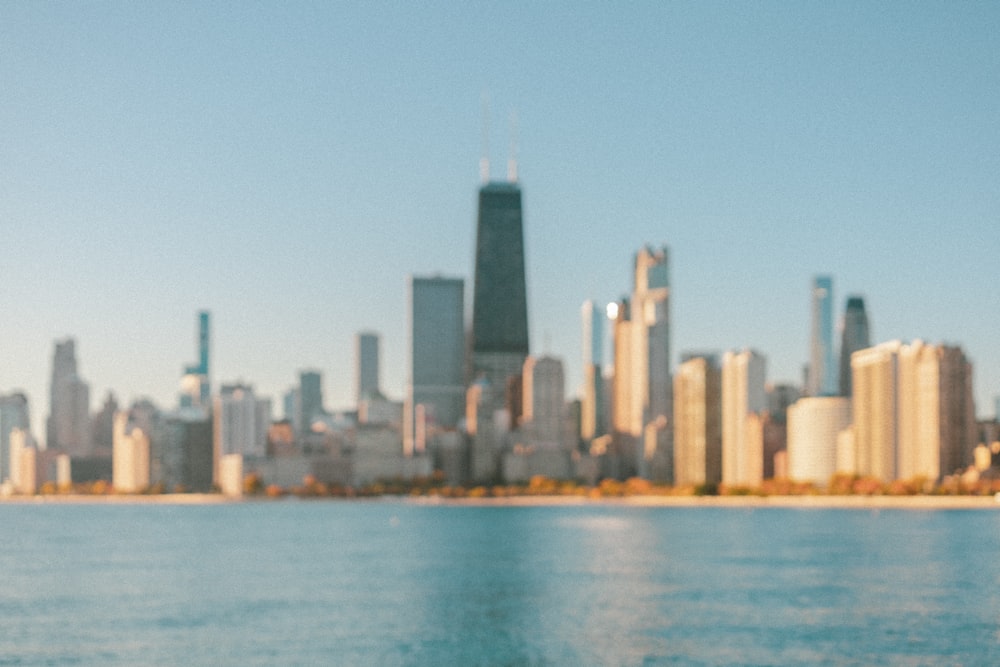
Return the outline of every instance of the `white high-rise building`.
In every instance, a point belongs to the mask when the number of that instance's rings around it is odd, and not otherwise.
[[[851,360],[853,387],[853,437],[857,473],[886,481],[895,479],[936,481],[945,475],[952,474],[971,464],[976,437],[971,365],[960,348],[942,345],[930,345],[918,340],[910,344],[893,341],[855,352]]]
[[[825,486],[837,471],[838,439],[841,433],[851,425],[851,400],[845,397],[807,397],[799,400],[787,409],[787,424],[788,432],[787,445],[789,477],[796,481],[809,482]]]
[[[30,495],[35,493],[37,489],[37,448],[31,435],[28,431],[20,429],[13,429],[10,435],[10,473],[9,480],[15,493]]]
[[[764,356],[753,350],[743,350],[738,352],[731,351],[724,353],[722,365],[722,482],[729,485],[742,486],[758,486],[763,480],[764,461],[762,416],[767,408],[767,396],[765,384],[766,362]]]
[[[120,411],[115,415],[114,422],[112,462],[112,485],[115,491],[125,493],[137,493],[147,488],[150,483],[150,443],[148,434],[132,422],[129,411]]]
[[[619,304],[614,327],[614,377],[612,404],[612,427],[618,453],[623,459],[625,473],[646,476],[658,451],[670,456],[670,422],[673,414],[672,385],[670,362],[670,330],[669,307],[670,298],[668,249],[664,246],[659,248],[643,247],[635,256],[633,292],[630,299],[624,300]]]

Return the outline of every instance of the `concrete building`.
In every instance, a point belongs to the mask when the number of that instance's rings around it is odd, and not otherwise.
[[[243,484],[244,480],[243,467],[243,456],[240,454],[228,454],[221,457],[219,464],[218,487],[223,494],[230,497],[241,497],[243,494]]]
[[[837,471],[837,445],[841,432],[851,427],[851,400],[845,397],[805,397],[788,408],[788,459],[789,477],[795,481],[810,482],[824,487]]]
[[[16,429],[26,432],[30,432],[30,416],[27,396],[19,391],[8,395],[0,396],[0,483],[10,478],[11,474],[10,451],[10,441],[11,433]]]
[[[529,356],[523,365],[522,429],[527,435],[528,441],[537,447],[553,449],[566,449],[568,439],[565,430],[565,406],[563,365],[561,361],[550,356],[537,357]]]
[[[52,372],[50,384],[50,414],[47,421],[46,447],[52,449],[61,449],[73,457],[84,457],[92,455],[89,403],[90,398],[89,386],[78,373],[75,351],[75,342],[71,337],[55,342]]]
[[[220,394],[215,398],[214,419],[214,446],[216,466],[215,482],[219,485],[218,470],[218,463],[223,457],[236,454],[242,457],[265,457],[267,452],[267,437],[271,422],[271,405],[269,399],[257,399],[251,386],[239,384],[221,386]]]
[[[918,340],[901,348],[899,355],[899,375],[900,399],[898,403],[899,436],[898,475],[901,479],[925,478],[932,481],[963,470],[973,463],[973,453],[977,438],[972,385],[972,366],[959,347],[940,345],[930,345]]]
[[[624,299],[618,304],[614,327],[614,372],[612,406],[612,442],[615,455],[621,457],[620,476],[640,475],[646,477],[672,478],[671,420],[673,415],[672,386],[670,363],[670,327],[669,312],[670,294],[669,271],[669,252],[667,247],[654,248],[647,246],[636,252],[634,263],[633,290],[630,299]],[[653,475],[653,468],[659,468],[659,474]]]
[[[738,352],[728,351],[723,355],[721,375],[722,387],[721,395],[722,409],[722,482],[727,485],[757,487],[764,479],[763,415],[767,405],[767,397],[765,385],[766,363],[764,356],[753,350],[743,350]]]
[[[853,438],[855,471],[846,471],[887,481],[897,479],[898,411],[898,356],[903,344],[899,341],[892,341],[854,352],[851,359],[853,392],[852,397]]]
[[[37,447],[30,433],[21,429],[13,429],[10,435],[10,471],[9,482],[14,493],[25,495],[34,495],[37,491],[38,483],[37,460]]]
[[[132,421],[132,417],[128,411],[119,411],[115,416],[114,424],[112,466],[112,485],[115,491],[123,493],[139,493],[150,486],[150,441],[148,435]]]
[[[696,486],[708,484],[717,484],[722,481],[721,374],[717,360],[713,355],[691,356],[680,365],[674,378],[674,466],[675,484],[679,486]]]
[[[885,480],[922,478],[931,481],[936,481],[971,464],[976,437],[971,365],[960,348],[941,345],[929,345],[919,340],[907,345],[894,341],[856,352],[852,355],[853,395],[853,440],[857,473]]]

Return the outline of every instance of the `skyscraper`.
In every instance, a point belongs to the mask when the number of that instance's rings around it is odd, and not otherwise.
[[[493,394],[501,396],[509,378],[520,374],[529,350],[528,322],[522,218],[522,192],[516,183],[491,182],[482,186],[479,192],[471,341],[473,378],[486,380],[499,391]]]
[[[529,442],[537,447],[550,449],[563,448],[565,443],[564,433],[565,415],[564,386],[564,375],[562,361],[549,356],[536,357],[530,356],[525,361],[523,373],[523,408],[522,412],[523,426],[529,437]]]
[[[616,441],[615,450],[625,456],[630,446],[634,450],[624,469],[627,474],[647,475],[649,466],[658,451],[670,457],[669,424],[673,416],[672,383],[670,369],[669,268],[667,247],[654,248],[647,246],[636,252],[634,266],[634,286],[631,298],[624,300],[618,305],[614,330],[614,346],[613,433]]]
[[[266,453],[267,435],[271,422],[271,404],[270,399],[256,397],[251,386],[239,384],[221,386],[220,392],[215,398],[213,416],[215,421],[214,430],[216,458],[232,454],[238,454],[248,457],[263,457]]]
[[[852,357],[853,385],[853,433],[857,473],[884,480],[922,478],[933,482],[972,463],[972,451],[976,441],[975,417],[972,388],[972,367],[960,348],[942,345],[930,345],[918,340],[907,345],[894,341],[855,352]]]
[[[459,278],[431,277],[411,277],[409,282],[410,366],[407,401],[405,407],[404,450],[410,453],[423,446],[423,435],[430,429],[454,429],[463,415],[465,407],[465,382],[464,281]]]
[[[206,309],[198,312],[197,342],[198,346],[198,362],[185,367],[185,372],[182,379],[180,403],[182,407],[209,407],[211,394],[210,377],[210,314]]]
[[[898,424],[897,415],[899,353],[902,347],[901,341],[891,341],[855,352],[852,356],[852,424],[855,471],[849,471],[865,476],[871,476],[884,481],[891,481],[897,477],[897,459]]]
[[[847,301],[843,322],[840,352],[839,381],[839,396],[851,397],[852,391],[851,355],[856,351],[870,347],[870,336],[869,323],[863,298],[859,296],[850,296]]]
[[[799,400],[787,409],[788,436],[787,440],[788,470],[791,479],[825,486],[837,470],[837,444],[840,433],[851,426],[851,409],[850,400],[844,397],[807,397]]]
[[[302,432],[309,432],[315,419],[326,414],[323,404],[322,381],[321,372],[314,370],[300,371],[299,402],[300,416],[299,421]]]
[[[833,282],[830,276],[823,275],[814,277],[811,295],[811,317],[810,362],[806,392],[808,396],[836,395],[838,388],[836,373],[833,338]]]
[[[580,437],[586,443],[606,432],[604,391],[602,371],[603,363],[603,324],[606,313],[601,309],[596,308],[593,301],[587,300],[581,308],[583,352],[583,370],[584,382],[581,401],[580,430]]]
[[[356,335],[357,391],[357,402],[380,396],[379,375],[379,335],[373,332],[363,332]]]
[[[78,374],[75,353],[75,342],[71,337],[60,341],[56,341],[50,387],[50,413],[47,423],[47,447],[64,449],[70,456],[77,457],[87,456],[91,454],[89,401],[89,385],[80,378]]]
[[[25,432],[30,432],[30,417],[28,399],[23,393],[18,392],[7,395],[0,396],[0,483],[11,476],[10,455],[10,437],[13,430],[19,429]]]
[[[743,350],[738,352],[726,352],[723,357],[722,374],[722,480],[725,484],[745,486],[757,486],[763,481],[763,424],[761,417],[767,406],[765,386],[765,357],[752,350]]]
[[[722,478],[721,387],[720,371],[716,357],[709,355],[686,358],[678,369],[674,382],[674,463],[675,483],[682,486],[689,485],[718,484]]]
[[[132,421],[128,411],[119,411],[114,418],[112,484],[117,492],[134,493],[141,491],[150,485],[150,445],[149,434]]]

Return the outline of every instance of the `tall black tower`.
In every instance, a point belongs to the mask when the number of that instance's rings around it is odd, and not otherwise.
[[[490,182],[482,186],[479,193],[472,328],[472,366],[474,379],[484,378],[502,392],[509,378],[520,374],[529,349],[521,190],[515,182]]]

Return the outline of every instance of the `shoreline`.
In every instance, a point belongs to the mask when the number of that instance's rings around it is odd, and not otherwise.
[[[844,509],[870,509],[954,510],[959,509],[1000,510],[1000,501],[992,496],[814,496],[637,496],[592,498],[584,496],[521,496],[490,498],[454,498],[418,497],[406,499],[409,503],[431,505],[537,507],[546,506],[599,506],[696,508],[701,507],[733,508]]]
[[[522,507],[575,506],[662,507],[691,508],[702,507],[755,509],[760,508],[821,509],[1000,510],[1000,499],[991,495],[985,496],[942,495],[894,496],[883,495],[863,496],[808,495],[796,496],[673,496],[641,495],[614,497],[524,495],[518,496],[470,498],[453,498],[438,496],[377,496],[352,498],[326,497],[301,498],[290,496],[277,499],[253,496],[234,497],[204,493],[198,494],[124,495],[100,495],[68,494],[0,497],[0,504],[25,505],[93,504],[98,505],[206,505],[283,502],[397,502],[415,505],[439,506]]]

